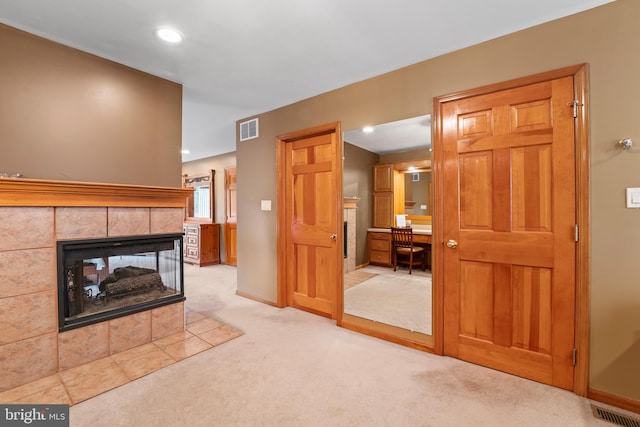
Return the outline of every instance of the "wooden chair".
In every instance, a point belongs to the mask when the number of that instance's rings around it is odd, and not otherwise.
[[[423,272],[426,268],[426,254],[423,247],[413,246],[413,238],[412,229],[409,227],[396,228],[392,227],[391,232],[392,236],[393,266],[395,272],[398,263],[404,264],[408,264],[409,268],[409,274],[411,274],[413,265],[422,265]]]

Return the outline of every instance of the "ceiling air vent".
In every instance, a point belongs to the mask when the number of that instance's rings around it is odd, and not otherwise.
[[[240,123],[240,141],[243,141],[259,137],[258,136],[258,118],[256,118],[251,120]]]

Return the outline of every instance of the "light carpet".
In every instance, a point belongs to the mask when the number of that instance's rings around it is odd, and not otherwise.
[[[606,427],[612,424],[593,418],[588,400],[566,391],[453,359],[422,352],[337,327],[335,321],[291,308],[280,309],[235,295],[235,268],[227,266],[194,267],[185,265],[185,288],[188,306],[243,331],[244,335],[69,408],[71,427],[186,427],[245,426],[284,427],[365,426],[370,427],[423,426],[442,427],[465,426],[484,427],[507,426],[530,427]]]
[[[431,278],[403,275],[381,274],[374,277],[346,290],[344,294],[344,309],[345,313],[390,325],[430,335],[432,334],[432,285]]]

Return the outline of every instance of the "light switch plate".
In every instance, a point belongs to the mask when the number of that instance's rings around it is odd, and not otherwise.
[[[627,188],[626,191],[626,207],[629,208],[640,208],[640,188]]]
[[[271,211],[271,200],[261,200],[261,210],[266,211]]]

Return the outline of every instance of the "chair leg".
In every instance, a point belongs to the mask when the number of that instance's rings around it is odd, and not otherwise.
[[[392,262],[393,266],[393,270],[394,272],[396,271],[397,261],[397,253],[394,249],[393,253]]]
[[[409,255],[409,272],[410,276],[412,274],[413,256],[413,251],[411,251]]]

